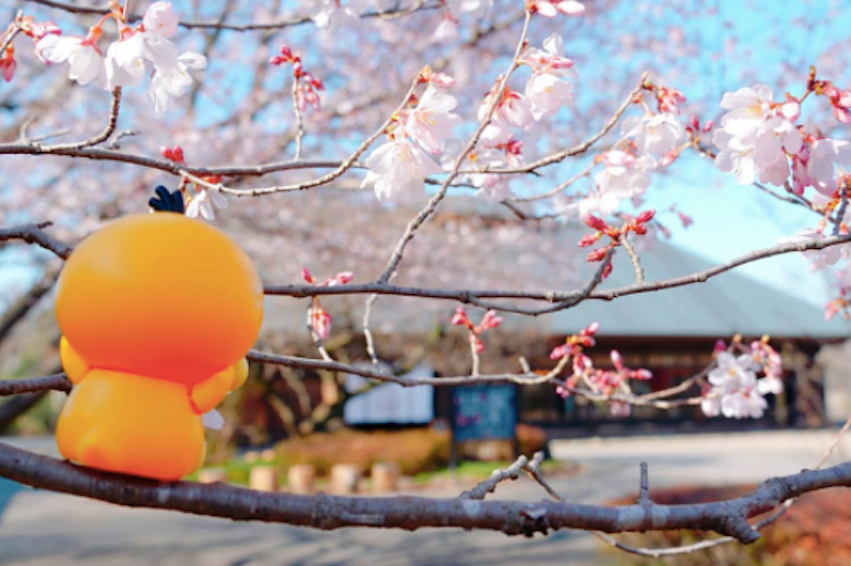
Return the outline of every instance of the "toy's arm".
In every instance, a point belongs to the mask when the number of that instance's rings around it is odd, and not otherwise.
[[[88,364],[70,344],[67,339],[63,336],[60,341],[60,357],[61,363],[66,374],[73,384],[79,384],[83,379],[90,369]]]
[[[233,365],[215,374],[206,380],[195,385],[190,394],[192,402],[198,414],[206,413],[219,404],[229,392],[241,386],[247,378],[248,372],[248,363],[244,358]]]

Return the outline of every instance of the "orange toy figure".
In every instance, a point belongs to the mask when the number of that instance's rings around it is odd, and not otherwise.
[[[201,414],[210,410],[247,378],[247,361],[243,358],[256,339],[262,321],[263,293],[260,279],[246,254],[221,231],[199,220],[172,213],[132,215],[112,222],[83,241],[71,254],[57,284],[56,316],[63,335],[60,346],[61,362],[74,388],[60,415],[56,433],[59,452],[69,460],[88,467],[168,481],[179,479],[201,467],[206,452]],[[153,208],[183,212],[181,195],[157,188],[162,200],[151,199]]]

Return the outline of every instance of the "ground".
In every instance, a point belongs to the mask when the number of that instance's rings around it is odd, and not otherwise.
[[[0,479],[0,564],[7,566],[226,566],[345,565],[357,566],[522,564],[583,566],[598,564],[598,543],[592,536],[579,532],[562,532],[532,539],[507,537],[498,533],[427,530],[413,533],[348,529],[328,533],[280,525],[240,523],[163,511],[127,509],[81,498],[26,489]],[[787,474],[814,467],[836,433],[832,430],[820,430],[557,441],[550,445],[554,457],[581,463],[581,473],[554,479],[555,486],[569,501],[596,503],[637,492],[639,462],[649,461],[651,488],[690,484],[719,485],[760,481],[770,476]],[[544,496],[532,482],[523,479],[501,487],[495,497],[535,500]],[[851,435],[834,454],[833,463],[851,457]],[[50,451],[50,440],[25,444],[30,448]],[[430,491],[428,495],[447,496],[471,486],[461,484],[455,491]]]

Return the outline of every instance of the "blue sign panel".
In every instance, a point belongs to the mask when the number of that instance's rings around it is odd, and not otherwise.
[[[453,428],[455,441],[460,442],[491,439],[514,439],[517,419],[516,408],[516,387],[512,385],[478,385],[458,387],[453,390]]]

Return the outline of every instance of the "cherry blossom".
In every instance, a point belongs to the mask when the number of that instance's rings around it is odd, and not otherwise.
[[[584,14],[585,8],[583,4],[576,0],[563,0],[559,1],[545,0],[527,0],[527,5],[529,9],[536,12],[545,17],[556,17],[559,13],[571,16],[580,16]]]
[[[677,90],[669,87],[660,86],[656,88],[656,94],[658,109],[660,113],[669,113],[679,115],[680,113],[679,105],[687,100],[684,94]]]
[[[334,28],[340,26],[350,25],[357,22],[362,14],[369,8],[370,2],[367,0],[349,0],[344,4],[339,0],[321,0],[318,2],[309,2],[313,10],[312,18],[318,28]]]
[[[330,334],[333,320],[331,316],[324,308],[321,303],[319,296],[314,296],[308,309],[307,314],[308,325],[318,338],[322,340],[327,339]],[[333,277],[321,283],[317,283],[309,269],[304,267],[301,273],[303,279],[310,284],[316,284],[319,286],[331,286],[342,285],[350,282],[354,277],[354,273],[349,271],[339,272]]]
[[[0,70],[5,81],[10,82],[14,75],[17,65],[17,64],[14,58],[14,50],[11,45],[8,46],[0,60]]]
[[[577,74],[574,67],[573,61],[563,56],[563,38],[557,34],[551,34],[543,43],[543,50],[533,47],[526,49],[520,58],[520,62],[530,66],[532,74],[525,88],[525,94],[532,106],[532,115],[536,121],[541,119],[544,115],[555,112],[565,103],[572,99],[573,93],[571,85],[563,79],[568,78],[575,78]]]
[[[835,140],[827,138],[812,139],[807,145],[806,156],[800,159],[802,163],[806,163],[806,175],[802,175],[801,184],[806,185],[811,185],[822,194],[831,195],[836,191],[837,185],[834,173],[837,166],[851,166],[851,143],[844,140]],[[803,172],[798,170],[799,175]]]
[[[36,48],[40,58],[49,64],[69,63],[69,78],[83,85],[91,83],[101,87],[106,87],[106,73],[103,56],[96,43],[100,33],[92,33],[86,38],[75,36],[60,36],[52,34],[47,35],[38,41]]]
[[[563,39],[559,34],[553,33],[544,40],[542,44],[543,49],[532,47],[525,50],[520,58],[520,62],[530,66],[534,74],[547,74],[554,75],[560,78],[577,78],[577,73],[572,60],[563,56]]]
[[[155,105],[155,112],[160,113],[164,112],[169,108],[171,98],[178,98],[184,95],[193,83],[193,79],[187,70],[191,69],[198,70],[205,68],[207,64],[205,57],[196,53],[188,52],[179,56],[177,65],[169,71],[162,72],[158,70],[153,73],[150,95]]]
[[[515,139],[509,134],[505,140],[495,143],[486,141],[468,156],[468,160],[472,168],[481,170],[520,166],[523,162],[522,150],[523,142]],[[468,180],[479,189],[475,195],[497,201],[501,201],[514,196],[510,188],[510,176],[484,173],[474,173],[467,176]],[[451,169],[453,163],[448,160],[443,164],[445,169]]]
[[[573,91],[571,84],[551,74],[532,75],[526,86],[525,94],[532,106],[532,115],[535,120],[539,120],[545,115],[556,112],[564,104],[572,99]]]
[[[776,114],[764,116],[755,128],[751,129],[751,124],[744,119],[733,119],[734,131],[748,131],[745,136],[734,135],[729,128],[722,127],[714,132],[713,142],[720,150],[715,161],[717,166],[724,172],[735,172],[739,184],[749,184],[757,180],[777,186],[783,186],[790,176],[790,167],[787,155],[801,152],[803,138],[799,130],[785,117]],[[726,115],[722,123],[726,125]]]
[[[702,407],[707,416],[717,416],[719,412],[728,418],[761,418],[768,405],[758,388],[757,377],[755,371],[758,367],[751,356],[745,354],[736,356],[729,352],[720,352],[717,357],[718,367],[709,372],[708,380],[712,387],[709,395],[721,400],[703,403]]]
[[[622,128],[624,135],[635,139],[639,154],[664,154],[674,149],[685,137],[685,130],[683,125],[672,113],[659,113],[657,114],[646,114],[640,118],[632,117],[624,120]]]
[[[502,317],[497,316],[495,311],[491,310],[486,311],[478,325],[474,325],[462,307],[457,307],[456,311],[451,320],[452,325],[464,326],[468,329],[469,335],[469,340],[477,352],[482,352],[484,349],[484,344],[480,336],[486,331],[498,327],[503,320]]]
[[[435,154],[440,152],[442,140],[451,137],[455,128],[461,121],[461,117],[451,111],[457,106],[457,100],[452,96],[435,88],[429,87],[422,96],[416,108],[409,112],[406,124],[407,132],[422,148],[431,153]]]
[[[432,38],[435,42],[449,43],[457,39],[459,32],[457,19],[456,20],[450,16],[445,18],[444,18],[434,31]]]
[[[139,84],[145,76],[145,66],[144,59],[146,52],[144,37],[144,33],[132,33],[127,38],[114,42],[109,46],[105,63],[108,88],[113,89],[119,86],[134,86]]]
[[[369,170],[361,186],[373,186],[378,199],[384,201],[398,201],[416,198],[424,194],[424,181],[426,177],[442,172],[440,166],[431,159],[426,152],[406,138],[390,140],[376,148],[366,159],[365,164]]]
[[[151,4],[145,12],[143,19],[144,30],[165,38],[177,35],[179,19],[173,10],[171,2],[166,2],[161,1]]]
[[[498,94],[499,99],[492,115],[492,122],[499,125],[509,125],[518,128],[525,128],[534,122],[531,104],[527,97],[506,87],[503,92]],[[496,93],[491,92],[483,101],[478,110],[478,118],[480,122],[484,120]]]
[[[467,13],[474,18],[479,18],[485,16],[488,11],[493,5],[493,0],[446,0],[445,5],[453,16],[457,18],[460,13]]]
[[[656,166],[656,162],[649,154],[638,157],[620,150],[612,150],[604,154],[603,159],[606,168],[595,175],[594,179],[599,191],[599,199],[602,205],[604,199],[608,206],[614,204],[615,199],[619,201],[628,198],[636,199],[643,195],[651,180],[651,172]]]
[[[208,220],[215,220],[215,208],[222,209],[227,208],[227,199],[217,191],[203,188],[193,197],[192,196],[186,209],[186,216],[196,218],[200,216]]]
[[[756,131],[770,114],[773,101],[773,92],[768,86],[758,84],[753,87],[743,87],[732,93],[725,93],[721,102],[721,107],[728,111],[722,119],[722,127],[729,135],[739,138],[747,138]]]

